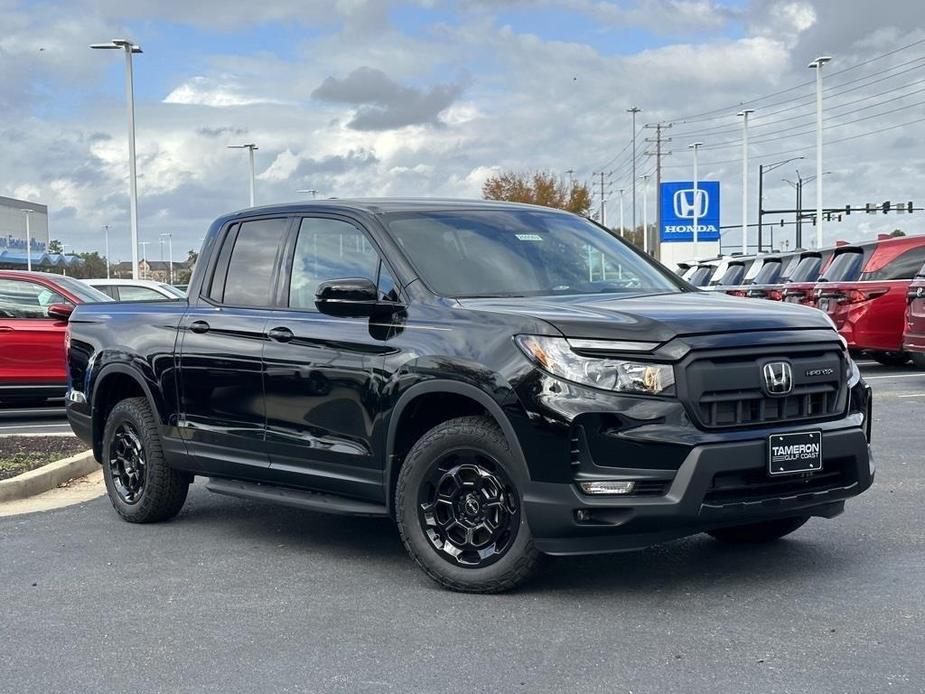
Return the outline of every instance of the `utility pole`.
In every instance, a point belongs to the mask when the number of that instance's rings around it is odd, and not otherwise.
[[[699,260],[699,248],[698,233],[700,205],[698,161],[698,149],[704,143],[700,142],[697,142],[687,145],[693,152],[693,247],[694,258]]]
[[[110,266],[109,233],[110,225],[108,224],[103,225],[105,233],[105,247],[106,269],[106,279],[110,279]]]
[[[636,116],[642,110],[634,106],[625,110],[632,114],[632,218],[633,232],[635,232],[636,224],[636,160]]]
[[[622,239],[625,235],[624,214],[624,188],[619,189],[620,197],[619,213],[620,217],[620,235]]]
[[[606,208],[605,175],[609,176],[612,172],[602,172],[594,172],[591,176],[599,176],[600,196],[600,222],[602,226],[606,226],[606,219],[605,214]]]
[[[749,114],[753,113],[754,109],[744,109],[736,115],[743,117],[742,163],[742,254],[746,255],[748,251],[747,242],[748,236],[747,232],[748,228],[748,120]],[[758,251],[760,254],[760,246]]]
[[[649,241],[648,218],[648,182],[650,175],[646,174],[641,177],[643,181],[643,249],[645,253],[649,253]]]
[[[822,179],[823,175],[822,150],[823,146],[822,139],[823,122],[822,101],[822,67],[832,59],[828,56],[820,56],[810,63],[808,67],[816,70],[816,175],[816,248],[822,248],[823,206],[823,200]]]
[[[672,154],[669,152],[663,152],[661,144],[670,142],[672,138],[668,137],[663,137],[662,130],[672,127],[672,124],[665,125],[658,123],[653,126],[649,125],[644,126],[647,128],[654,128],[656,132],[656,138],[646,138],[646,142],[654,142],[656,146],[654,155],[656,159],[656,168],[655,172],[656,180],[656,216],[654,237],[652,247],[655,252],[653,255],[656,259],[660,259],[660,250],[659,235],[661,227],[661,211],[660,198],[662,167],[662,157]],[[646,152],[647,156],[653,153]]]

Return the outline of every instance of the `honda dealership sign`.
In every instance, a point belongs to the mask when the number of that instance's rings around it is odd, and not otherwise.
[[[698,241],[718,241],[720,237],[720,187],[718,181],[700,181],[695,191],[692,182],[662,182],[660,192],[660,238],[662,242],[690,242],[694,240],[693,228],[694,218],[697,217]]]

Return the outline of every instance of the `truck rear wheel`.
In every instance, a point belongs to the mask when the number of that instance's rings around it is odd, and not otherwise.
[[[411,449],[400,471],[396,491],[396,519],[403,542],[410,555],[429,577],[444,587],[460,592],[493,593],[509,590],[526,580],[536,568],[539,557],[522,510],[522,496],[516,485],[510,446],[500,428],[488,417],[470,416],[457,418],[438,425],[425,434]]]
[[[189,483],[187,476],[170,468],[165,460],[154,414],[145,398],[139,397],[120,401],[111,411],[105,425],[102,454],[104,478],[109,498],[116,512],[127,522],[146,523],[162,521],[172,518],[180,511],[186,499]]]
[[[794,517],[712,530],[707,533],[720,542],[734,544],[759,544],[773,541],[792,533],[807,522],[808,517]]]

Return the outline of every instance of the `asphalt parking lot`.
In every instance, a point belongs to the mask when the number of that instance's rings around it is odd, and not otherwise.
[[[49,434],[72,433],[66,419],[64,405],[62,400],[51,400],[45,406],[36,408],[26,408],[0,404],[0,435],[19,434]]]
[[[875,485],[835,520],[814,519],[787,540],[760,548],[729,548],[703,535],[630,554],[550,560],[538,578],[517,592],[496,596],[459,595],[440,590],[411,565],[390,522],[319,515],[211,495],[197,483],[180,518],[162,525],[134,526],[119,521],[105,498],[50,512],[0,519],[0,690],[7,692],[88,691],[182,692],[356,691],[433,692],[451,691],[600,692],[925,692],[925,537],[922,495],[925,490],[925,373],[863,365],[876,396],[874,451],[878,468]]]

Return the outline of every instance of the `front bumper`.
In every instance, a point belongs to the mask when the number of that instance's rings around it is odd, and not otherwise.
[[[574,484],[530,482],[524,494],[525,513],[538,550],[558,555],[609,552],[636,549],[716,528],[794,516],[815,516],[832,517],[842,512],[845,500],[861,493],[872,485],[874,468],[867,437],[859,426],[844,429],[823,431],[823,466],[820,472],[776,478],[766,475],[767,439],[697,445],[693,447],[671,480],[666,492],[659,496],[590,496],[582,494]],[[587,519],[578,521],[578,510],[588,511]]]

